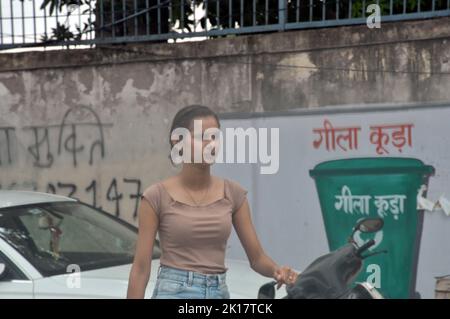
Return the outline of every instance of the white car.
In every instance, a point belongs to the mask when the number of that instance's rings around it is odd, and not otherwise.
[[[0,298],[125,298],[137,234],[137,228],[107,213],[67,197],[35,192],[17,191],[0,191]],[[229,287],[231,298],[256,298],[259,286],[271,280],[252,271],[246,261],[227,260],[227,282]],[[151,277],[146,291],[146,298],[150,298],[153,290],[159,265],[160,248],[157,242],[154,249]]]

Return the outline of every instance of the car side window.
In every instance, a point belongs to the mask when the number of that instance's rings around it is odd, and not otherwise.
[[[1,253],[0,254],[0,282],[6,282],[14,280],[22,280],[27,278],[12,264],[12,263],[8,258]]]

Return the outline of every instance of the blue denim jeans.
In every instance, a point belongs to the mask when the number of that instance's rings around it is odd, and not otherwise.
[[[227,285],[225,281],[226,277],[226,273],[216,274],[203,274],[195,272],[173,268],[162,265],[158,271],[158,275],[154,291],[153,292],[152,299],[229,299],[230,297]]]

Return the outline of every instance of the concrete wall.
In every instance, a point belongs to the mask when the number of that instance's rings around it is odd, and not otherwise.
[[[313,260],[329,251],[326,229],[315,181],[308,173],[318,164],[331,160],[359,158],[374,158],[379,159],[388,157],[420,159],[424,164],[433,166],[435,173],[429,177],[426,198],[435,203],[441,196],[450,200],[450,150],[447,146],[450,141],[450,129],[448,122],[450,115],[450,103],[437,103],[431,104],[420,103],[408,105],[373,105],[362,110],[337,107],[326,109],[305,110],[259,114],[223,116],[222,125],[224,129],[237,127],[250,128],[279,128],[279,169],[277,174],[265,175],[260,173],[261,167],[267,165],[260,160],[255,164],[216,163],[213,169],[214,174],[236,180],[250,192],[248,197],[259,238],[267,253],[277,262],[294,266],[301,270],[305,269]],[[418,189],[411,185],[402,185],[411,190],[405,201],[404,211],[394,218],[395,209],[387,209],[385,214],[380,212],[374,204],[370,204],[364,214],[356,209],[350,212],[338,209],[330,210],[329,205],[325,214],[339,216],[334,227],[342,232],[344,236],[338,244],[335,237],[330,241],[339,247],[345,243],[354,220],[367,216],[384,218],[385,226],[381,236],[374,235],[378,245],[373,250],[385,249],[389,252],[379,258],[366,259],[360,279],[373,283],[373,263],[380,265],[379,284],[385,296],[400,296],[391,290],[392,286],[401,287],[409,276],[416,277],[416,289],[423,298],[433,298],[436,281],[435,277],[448,275],[450,267],[450,256],[447,244],[450,240],[450,216],[438,209],[431,211],[417,211],[414,205]],[[373,190],[387,196],[400,175],[387,175],[371,181],[378,183],[370,192],[371,183],[366,180],[359,190],[351,190],[352,195],[366,195]],[[394,127],[399,124],[410,125],[410,135],[404,130],[404,140],[398,143],[388,129],[383,129],[383,150],[377,148],[378,141],[374,139],[372,126]],[[360,127],[355,139],[342,140],[343,130],[327,134],[320,146],[314,144],[319,138],[316,129],[324,128],[324,121],[328,121],[333,128]],[[414,250],[414,240],[408,240],[408,230],[415,232],[414,224],[407,224],[423,214],[423,231],[415,234],[421,241],[417,260],[408,256],[407,250]],[[229,242],[227,255],[232,258],[245,259],[245,253],[237,237],[234,233]],[[342,188],[335,189],[331,178],[330,184],[325,193],[339,195]],[[417,272],[408,268],[415,263]],[[261,134],[255,144],[259,145]],[[407,201],[413,204],[408,209]],[[401,132],[397,126],[394,131]]]
[[[256,112],[319,107],[327,105],[388,103],[450,100],[450,41],[450,18],[383,24],[380,30],[370,29],[364,26],[298,31],[220,39],[202,42],[128,47],[112,46],[99,49],[0,54],[0,184],[3,189],[32,189],[72,195],[109,211],[133,223],[138,193],[155,181],[175,172],[168,159],[168,130],[172,116],[179,108],[192,103],[207,104],[220,113],[235,112]],[[376,72],[361,72],[360,69],[380,70]]]

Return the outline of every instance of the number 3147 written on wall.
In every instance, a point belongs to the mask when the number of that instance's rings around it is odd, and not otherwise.
[[[369,139],[370,143],[374,145],[376,153],[380,155],[389,154],[390,148],[396,148],[400,153],[405,146],[412,147],[412,130],[414,125],[410,123],[403,124],[375,125],[369,126],[370,132]],[[358,149],[358,136],[362,128],[358,126],[346,127],[334,127],[330,121],[325,119],[321,128],[314,128],[315,139],[313,142],[313,147],[317,149],[323,147],[328,151],[334,151],[338,149],[345,151]]]

